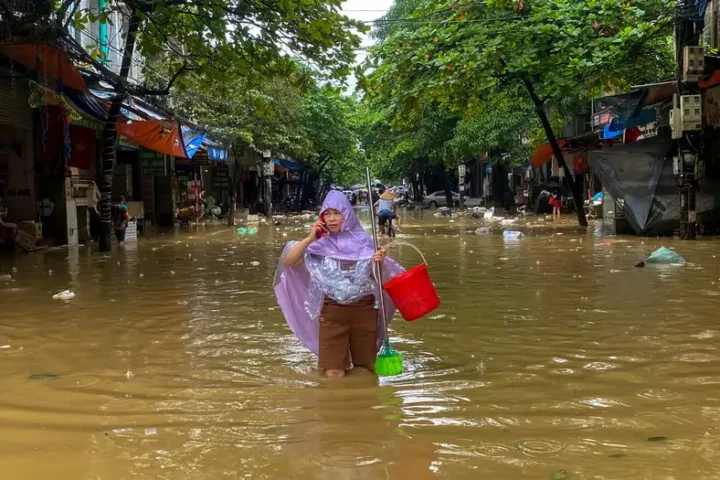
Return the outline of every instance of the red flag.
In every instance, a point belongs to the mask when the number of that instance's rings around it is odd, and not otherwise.
[[[96,145],[95,133],[93,130],[73,125],[71,125],[70,129],[71,151],[70,156],[67,161],[68,166],[86,170],[91,170],[95,159]]]

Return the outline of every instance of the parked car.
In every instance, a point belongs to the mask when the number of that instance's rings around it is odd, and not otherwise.
[[[446,196],[444,191],[437,191],[423,197],[423,206],[434,209],[442,206],[446,206],[447,204]],[[478,198],[464,197],[464,203],[465,207],[477,207],[483,205],[483,198]],[[457,192],[452,192],[453,203],[455,206],[459,206],[460,196]]]

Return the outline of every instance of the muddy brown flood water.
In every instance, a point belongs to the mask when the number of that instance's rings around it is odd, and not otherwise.
[[[0,479],[156,479],[471,479],[546,480],[562,469],[569,479],[716,479],[720,477],[720,340],[718,242],[703,240],[685,244],[670,239],[602,238],[570,228],[534,230],[519,242],[505,243],[501,235],[475,236],[476,221],[438,219],[426,214],[424,219],[411,219],[405,235],[424,251],[444,305],[431,317],[412,323],[393,321],[393,346],[405,355],[405,374],[380,380],[369,374],[354,374],[339,382],[324,382],[315,371],[315,359],[293,337],[276,306],[270,285],[283,243],[301,232],[263,227],[257,236],[238,236],[234,231],[217,229],[161,236],[106,256],[82,248],[0,259],[0,275],[16,267],[11,279],[0,277],[0,377]],[[693,266],[636,269],[632,266],[662,244],[677,248]],[[391,253],[408,267],[419,262],[416,254],[406,246]],[[77,295],[70,301],[52,300],[54,293],[68,289]]]

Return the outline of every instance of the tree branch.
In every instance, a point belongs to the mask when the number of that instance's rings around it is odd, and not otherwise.
[[[77,10],[79,4],[79,0],[64,0],[62,4],[58,10],[56,20],[59,25],[63,25],[66,28],[69,23],[69,20],[63,21],[68,10],[71,4],[74,4],[73,16],[75,10]],[[72,14],[71,16],[68,18],[72,18]]]
[[[181,74],[188,71],[192,71],[194,69],[187,64],[183,64],[183,66],[175,72],[164,89],[149,89],[144,87],[136,88],[132,89],[133,93],[140,95],[169,95],[170,91],[174,84]]]
[[[73,8],[72,10],[67,17],[63,26],[64,29],[67,29],[79,7],[80,3],[80,0],[73,0],[74,2]]]

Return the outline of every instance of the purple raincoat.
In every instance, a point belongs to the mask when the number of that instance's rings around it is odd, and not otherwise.
[[[285,266],[283,262],[285,255],[294,242],[287,244],[282,254],[276,274],[274,288],[278,303],[290,328],[307,348],[317,355],[319,351],[319,318],[324,299],[318,292],[308,268],[308,262],[313,258],[323,257],[347,261],[366,261],[374,255],[373,239],[362,227],[350,203],[342,192],[332,190],[325,199],[321,212],[331,209],[337,210],[344,217],[340,233],[330,234],[310,245],[307,250],[305,263],[292,267]],[[405,269],[387,257],[383,267],[383,283],[402,273]],[[380,315],[378,313],[377,330],[377,347],[379,351],[385,335]],[[385,307],[388,323],[395,314],[395,306],[385,293]],[[376,285],[375,298],[380,296]]]

